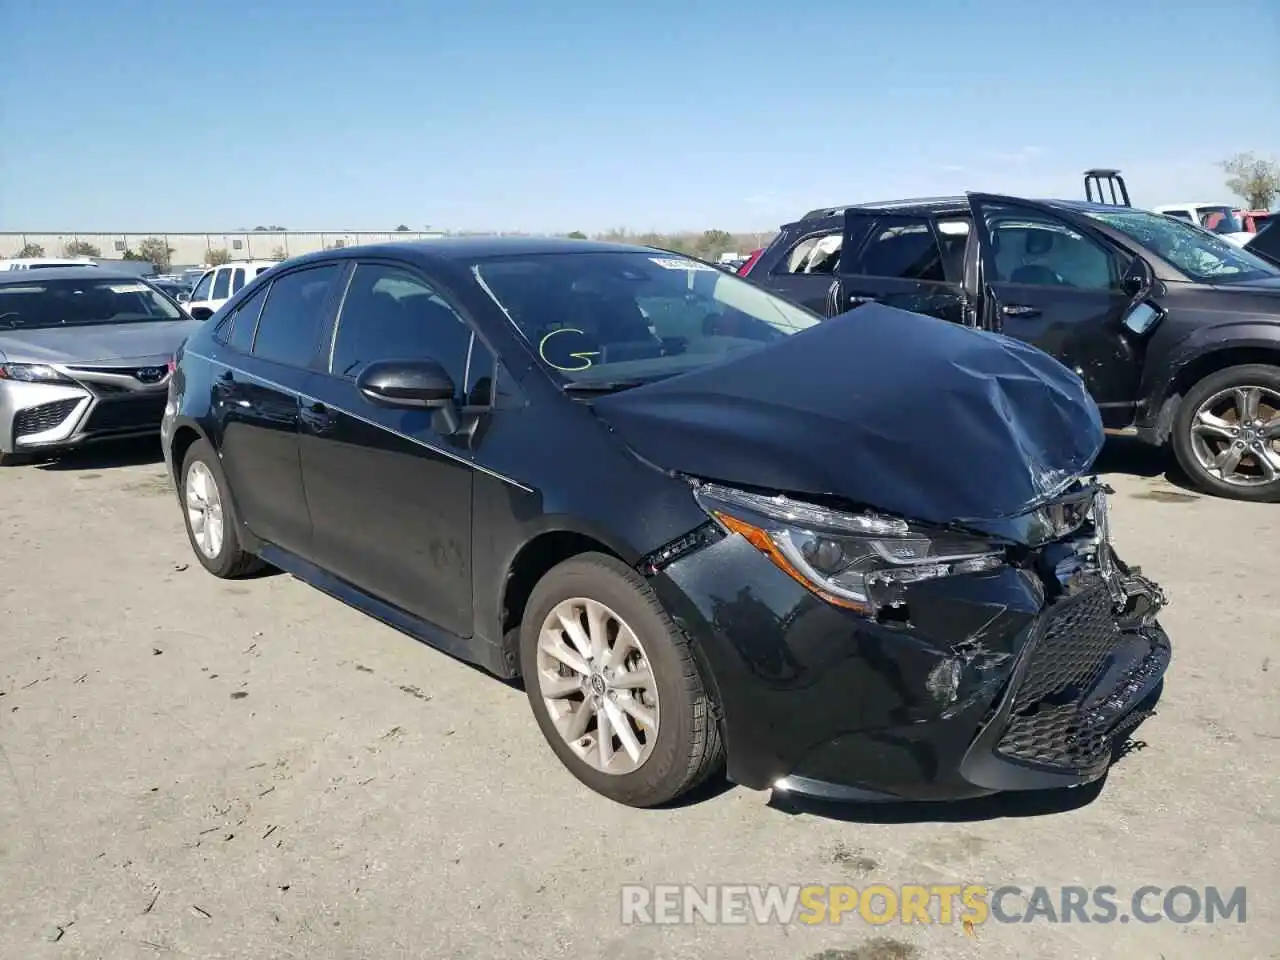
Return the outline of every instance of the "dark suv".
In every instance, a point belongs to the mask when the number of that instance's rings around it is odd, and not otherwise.
[[[1045,350],[1082,376],[1109,432],[1133,434],[1154,445],[1170,442],[1182,467],[1199,488],[1220,495],[1263,502],[1280,502],[1280,267],[1194,226],[1129,206],[1122,187],[1123,202],[1036,200],[982,194],[820,208],[785,226],[749,271],[749,279],[786,298],[832,316],[873,301],[1012,336]]]

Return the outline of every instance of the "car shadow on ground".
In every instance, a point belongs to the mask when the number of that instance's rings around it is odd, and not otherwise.
[[[69,451],[52,459],[34,464],[35,469],[53,472],[63,472],[86,471],[158,464],[163,462],[163,452],[157,437],[106,443]]]
[[[1156,448],[1130,437],[1108,437],[1103,450],[1095,463],[1095,471],[1100,474],[1119,473],[1142,478],[1161,479],[1183,491],[1196,492],[1189,480],[1181,470],[1174,455],[1168,447]]]

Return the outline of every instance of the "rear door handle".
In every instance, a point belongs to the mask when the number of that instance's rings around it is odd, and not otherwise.
[[[851,306],[857,306],[875,302],[879,302],[879,297],[871,295],[853,294],[846,297],[847,303]]]
[[[1010,317],[1019,317],[1026,318],[1039,316],[1041,312],[1040,309],[1030,306],[1024,305],[1006,305],[1001,308],[1003,315]]]

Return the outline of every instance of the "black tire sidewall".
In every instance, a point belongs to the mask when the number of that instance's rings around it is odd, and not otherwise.
[[[1212,395],[1233,386],[1252,385],[1265,386],[1280,392],[1280,367],[1263,364],[1247,364],[1228,368],[1205,377],[1191,387],[1181,401],[1174,421],[1171,442],[1179,464],[1195,486],[1203,491],[1225,498],[1257,502],[1280,502],[1280,480],[1260,487],[1241,487],[1224,482],[1203,469],[1198,462],[1191,443],[1191,429],[1193,417],[1201,405]]]
[[[667,801],[682,791],[687,783],[694,730],[693,701],[685,681],[686,660],[681,649],[683,643],[648,586],[622,562],[602,554],[584,554],[564,562],[551,570],[535,588],[523,616],[520,637],[521,670],[529,702],[538,724],[551,747],[570,772],[588,787],[611,799],[633,806],[651,806]],[[635,772],[617,775],[601,773],[580,759],[557,731],[540,693],[537,671],[537,645],[542,623],[558,603],[574,597],[585,597],[603,603],[621,617],[640,639],[657,687],[659,702],[659,732],[650,757]]]
[[[185,528],[193,553],[205,569],[217,577],[224,578],[231,575],[243,557],[237,533],[238,520],[216,453],[206,440],[201,439],[192,443],[184,455],[177,482],[177,487]],[[187,510],[186,486],[191,465],[197,461],[202,462],[208,469],[216,484],[223,511],[223,535],[220,550],[216,557],[210,558],[201,550],[192,531]]]

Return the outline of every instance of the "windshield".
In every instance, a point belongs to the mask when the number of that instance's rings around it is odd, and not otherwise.
[[[0,330],[30,329],[185,319],[182,313],[163,295],[145,283],[118,279],[41,279],[33,276],[30,281],[17,284],[0,284]]]
[[[686,372],[779,340],[821,322],[817,314],[783,301],[724,271],[678,255],[655,252],[581,252],[500,257],[473,264],[473,275],[525,336],[545,365],[568,381],[580,384],[608,381],[623,386]]]
[[[1116,211],[1088,211],[1089,216],[1121,232],[1175,266],[1194,281],[1205,283],[1233,283],[1280,276],[1280,270],[1243,249],[1200,228],[1164,215],[1132,210]]]

